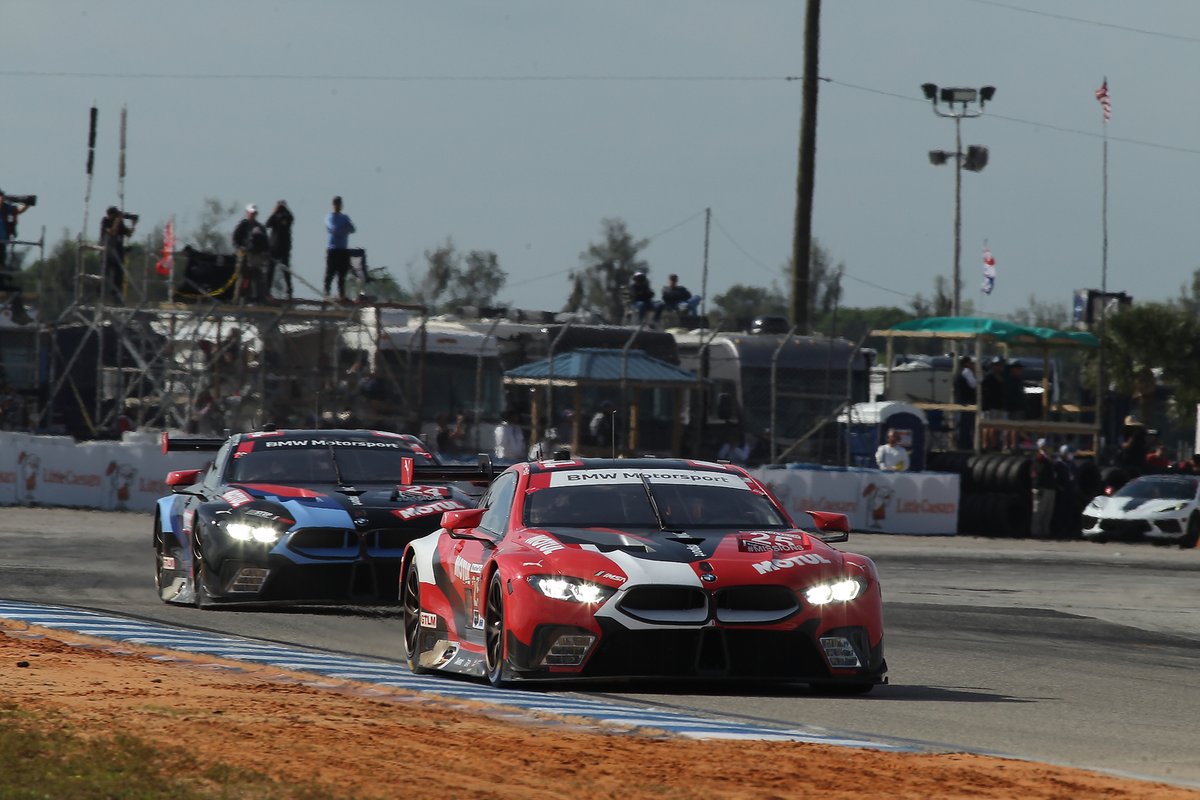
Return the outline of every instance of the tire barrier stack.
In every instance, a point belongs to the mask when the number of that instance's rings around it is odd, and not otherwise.
[[[1032,455],[989,453],[979,455],[961,452],[936,452],[929,455],[929,470],[960,474],[961,487],[957,533],[961,535],[1023,538],[1029,535],[1031,516],[1031,470],[1033,459]],[[1076,462],[1077,497],[1085,502],[1101,492],[1106,483],[1094,461],[1081,459]],[[1078,509],[1064,509],[1065,516],[1077,515]]]

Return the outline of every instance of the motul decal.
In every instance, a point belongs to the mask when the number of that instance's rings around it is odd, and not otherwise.
[[[239,489],[234,489],[225,492],[220,496],[231,506],[236,508],[249,503],[254,499],[247,493]]]
[[[468,507],[455,499],[442,501],[393,510],[392,513],[402,519],[409,519],[441,513],[447,511],[465,508]]]
[[[429,628],[437,628],[437,616],[432,613],[422,611],[419,616],[419,623],[420,627]]]
[[[768,552],[783,553],[802,551],[809,547],[804,534],[785,534],[770,532],[750,532],[738,537],[738,549],[743,552],[764,553]]]
[[[762,574],[786,569],[803,564],[812,565],[833,563],[817,553],[805,553],[786,558],[760,562],[753,565],[756,572]]]

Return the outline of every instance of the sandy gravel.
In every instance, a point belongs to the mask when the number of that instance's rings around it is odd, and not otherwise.
[[[1158,798],[1162,800],[1200,800],[1200,792],[1072,769],[966,754],[900,754],[798,743],[746,742],[703,742],[624,732],[600,733],[563,719],[532,719],[479,705],[460,704],[348,682],[318,681],[312,676],[188,655],[185,660],[158,660],[161,652],[0,621],[0,696],[28,710],[54,712],[78,730],[105,737],[115,728],[169,746],[183,745],[203,764],[222,763],[312,785],[319,795],[335,798],[493,798],[499,800],[560,800],[564,797],[667,800],[700,796],[733,800],[894,798],[901,800],[940,798]]]

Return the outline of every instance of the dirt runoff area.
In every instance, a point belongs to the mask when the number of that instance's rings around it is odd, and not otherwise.
[[[169,747],[184,747],[200,764],[252,770],[285,782],[307,784],[315,796],[334,798],[485,798],[497,800],[560,800],[564,797],[672,800],[700,796],[732,800],[895,798],[899,800],[941,798],[1142,798],[1200,800],[1200,791],[1033,763],[965,754],[904,754],[801,743],[746,741],[701,741],[625,731],[599,732],[568,719],[529,717],[489,706],[468,704],[188,654],[164,659],[168,652],[0,622],[0,697],[25,711],[47,715],[88,736],[109,736],[115,730]]]

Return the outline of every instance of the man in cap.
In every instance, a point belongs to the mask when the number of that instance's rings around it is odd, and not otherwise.
[[[136,215],[125,214],[115,206],[110,206],[101,222],[100,244],[104,252],[104,277],[105,293],[117,304],[123,303],[125,274],[123,265],[126,251],[125,244],[126,239],[131,236],[138,219]],[[130,224],[126,225],[126,219]]]
[[[977,397],[977,380],[972,357],[965,354],[961,359],[961,369],[955,377],[953,385],[954,403],[961,405],[976,406]],[[961,450],[973,450],[974,446],[975,411],[958,411],[957,428],[957,447]]]
[[[654,311],[654,322],[656,323],[660,320],[663,309],[663,304],[655,298],[655,294],[650,285],[646,272],[642,270],[636,270],[632,276],[628,288],[630,305],[637,314],[638,322],[644,322],[649,312]]]
[[[244,218],[236,226],[232,236],[232,241],[237,253],[238,273],[239,277],[234,286],[234,301],[260,302],[265,295],[264,286],[265,272],[269,256],[269,239],[266,229],[257,217],[258,210],[256,205],[252,203],[246,206]]]
[[[3,190],[0,190],[0,271],[7,270],[7,260],[8,244],[16,235],[17,217],[28,209],[29,205],[25,203],[11,203],[6,200]]]
[[[1032,466],[1031,482],[1032,502],[1031,537],[1036,538],[1050,538],[1052,524],[1058,481],[1057,471],[1052,457],[1048,440],[1040,437],[1037,441],[1037,451]]]
[[[997,357],[991,360],[988,372],[981,381],[981,412],[984,420],[1003,420],[1008,418],[1004,405],[1004,360]],[[999,449],[1001,438],[1001,432],[994,428],[986,428],[985,433],[984,449],[993,450]]]

